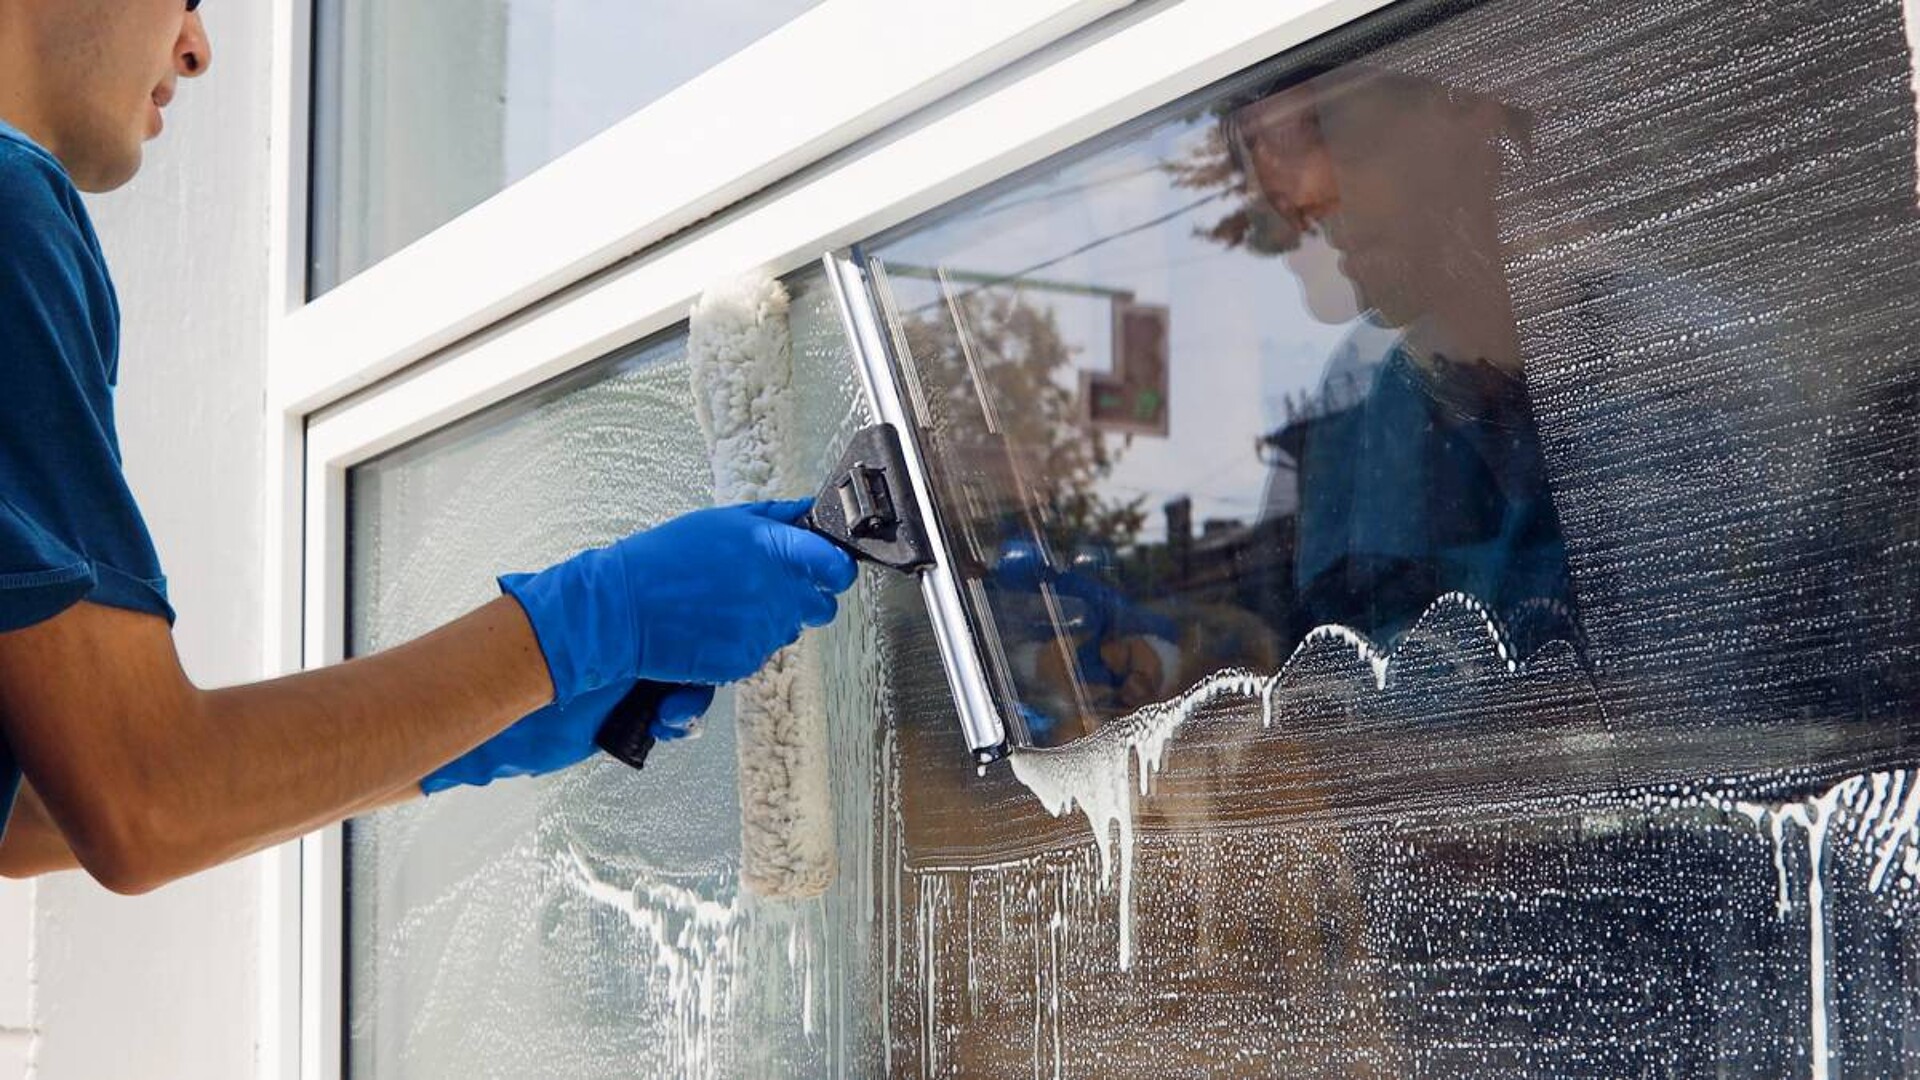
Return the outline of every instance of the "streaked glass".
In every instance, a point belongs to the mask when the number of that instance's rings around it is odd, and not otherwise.
[[[868,600],[856,591],[832,630],[818,632],[829,685],[841,873],[828,897],[803,905],[763,904],[739,886],[740,827],[729,697],[723,692],[698,739],[657,748],[643,773],[604,757],[549,777],[457,790],[352,821],[347,832],[347,1062],[353,1078],[432,1076],[568,1077],[866,1075],[883,1052],[873,908],[877,756],[884,740]],[[708,451],[695,422],[681,337],[670,337],[611,358],[350,472],[350,644],[356,655],[400,643],[496,595],[494,574],[536,568],[710,501]],[[853,375],[824,291],[801,284],[794,320],[805,389],[797,406],[817,444],[798,449],[817,472],[855,417]]]
[[[350,831],[350,1058],[356,1075],[1031,1076],[1898,1076],[1920,1071],[1920,774],[1913,769],[1920,704],[1920,305],[1908,283],[1919,252],[1910,56],[1897,4],[1681,0],[1659,3],[1409,3],[1069,153],[872,243],[928,413],[967,406],[973,373],[1035,359],[1021,393],[1002,395],[1018,445],[1084,449],[1083,393],[1114,372],[1116,311],[1167,326],[1165,413],[1102,410],[1105,462],[1067,470],[1102,500],[1150,499],[1131,546],[1063,543],[1054,572],[1093,575],[1129,604],[1168,607],[1179,684],[1144,709],[1074,712],[1084,737],[975,776],[913,584],[870,574],[825,640],[842,878],[826,905],[789,912],[755,904],[731,886],[736,815],[723,707],[704,739],[634,777],[610,762],[378,815]],[[1279,118],[1241,112],[1309,79],[1319,89],[1406,94],[1352,151],[1403,156],[1422,116],[1477,124],[1497,242],[1490,267],[1419,261],[1399,281],[1499,279],[1520,345],[1517,374],[1561,546],[1569,610],[1502,601],[1506,571],[1451,596],[1434,579],[1353,576],[1344,614],[1309,617],[1298,537],[1318,469],[1376,463],[1374,442],[1311,466],[1313,438],[1268,437],[1370,405],[1406,330],[1394,317],[1344,319],[1393,296],[1357,272],[1340,231],[1291,238],[1280,184],[1251,186],[1230,155],[1242,120],[1287,143]],[[354,647],[390,645],[490,595],[489,579],[704,500],[708,474],[670,342],[355,471]],[[822,475],[863,414],[835,319],[811,276],[795,284],[805,452]],[[938,500],[943,514],[981,508],[975,574],[999,567],[998,501],[1064,488],[1043,469],[1023,488],[990,471],[994,442],[956,420],[947,465],[984,478]],[[1347,173],[1341,196],[1406,194],[1407,229],[1456,225],[1435,201],[1462,169],[1432,153],[1398,173]],[[1011,672],[1023,649],[1094,624],[1064,609],[978,631]],[[1165,503],[1186,497],[1193,525],[1182,590],[1139,591],[1130,558],[1174,581]],[[1496,423],[1482,388],[1410,383],[1456,425]],[[1431,513],[1435,490],[1389,478],[1383,521],[1473,522]],[[1253,560],[1262,526],[1290,537],[1286,559]],[[1486,509],[1485,489],[1457,486],[1466,511]]]
[[[1920,663],[1920,302],[1908,284],[1920,249],[1911,58],[1898,4],[1813,2],[1513,3],[1404,5],[870,243],[961,576],[971,584],[974,637],[1042,745],[980,781],[957,752],[937,667],[922,653],[899,710],[908,954],[890,1025],[910,1076],[1905,1076],[1919,1068]]]

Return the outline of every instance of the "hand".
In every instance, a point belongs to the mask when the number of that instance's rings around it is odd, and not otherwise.
[[[426,777],[419,786],[428,795],[459,785],[483,786],[498,778],[546,774],[578,763],[597,752],[594,738],[610,712],[635,685],[629,680],[585,692],[564,705],[550,705],[529,714],[484,743]],[[711,686],[681,686],[665,695],[650,730],[657,740],[669,741],[687,736],[693,723],[711,704],[714,692]]]
[[[633,680],[712,685],[736,681],[757,671],[774,651],[797,640],[804,627],[828,624],[838,611],[835,596],[852,585],[857,570],[851,557],[818,534],[796,526],[811,504],[809,500],[758,503],[696,511],[532,575],[507,575],[499,582],[524,608],[546,659],[558,704],[602,686]]]

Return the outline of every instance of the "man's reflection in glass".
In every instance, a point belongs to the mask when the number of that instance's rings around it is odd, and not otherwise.
[[[1495,197],[1505,157],[1524,152],[1526,115],[1489,98],[1406,75],[1343,69],[1254,99],[1225,115],[1221,131],[1246,189],[1245,205],[1214,234],[1260,253],[1284,255],[1301,280],[1308,311],[1335,324],[1362,311],[1357,339],[1381,339],[1330,364],[1315,400],[1267,440],[1298,473],[1292,637],[1326,622],[1347,625],[1386,645],[1405,632],[1438,597],[1455,590],[1474,597],[1501,615],[1523,656],[1549,639],[1573,639],[1572,601],[1561,529],[1551,500],[1522,370],[1521,343],[1505,277]]]

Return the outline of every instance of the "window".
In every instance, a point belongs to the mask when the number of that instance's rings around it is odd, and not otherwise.
[[[821,0],[736,0],[723,4],[685,2],[632,4],[585,0],[534,3],[474,0],[410,6],[319,0],[316,9],[318,75],[311,289],[316,296],[436,228],[818,4]]]
[[[1913,912],[1920,780],[1908,770],[1920,685],[1885,650],[1915,644],[1913,364],[1889,358],[1920,315],[1896,282],[1914,257],[1913,111],[1901,25],[1891,9],[1693,4],[1609,17],[1585,6],[1501,2],[1399,8],[865,247],[967,609],[967,627],[1009,718],[1046,750],[1014,754],[1012,771],[1035,797],[1094,832],[1050,841],[1031,801],[972,779],[945,739],[916,731],[933,694],[900,711],[909,970],[892,1019],[922,1075],[1293,1073],[1340,1062],[1363,1074],[1698,1075],[1910,1068],[1915,987],[1903,925]]]
[[[755,904],[738,883],[740,834],[731,725],[724,696],[699,739],[660,750],[641,774],[609,759],[540,780],[444,793],[420,805],[358,819],[346,832],[347,1074],[356,1077],[487,1075],[816,1075],[881,1054],[870,910],[860,905],[872,876],[856,870],[873,844],[875,814],[864,785],[848,788],[838,807],[844,871],[834,894],[801,910]],[[350,473],[352,651],[372,651],[404,641],[493,595],[492,574],[510,566],[535,567],[710,501],[707,451],[697,426],[678,332],[600,362],[435,436],[368,462]],[[794,320],[798,358],[812,391],[798,405],[826,455],[853,406],[838,322],[823,288],[798,281]],[[881,737],[870,689],[836,695],[844,764],[866,777]],[[836,633],[843,663],[852,661],[863,617],[857,598]],[[857,669],[838,667],[836,685],[860,686]]]
[[[1275,14],[1188,1],[1122,19],[753,208],[315,418],[309,435],[312,641],[347,625],[355,650],[391,643],[485,596],[490,578],[706,500],[707,473],[676,350],[677,278],[854,239],[891,347],[979,652],[1010,722],[1044,746],[976,777],[926,614],[909,582],[868,576],[826,640],[841,877],[819,906],[759,905],[734,888],[732,764],[723,705],[705,737],[633,775],[612,762],[360,820],[348,830],[344,1022],[354,1076],[561,1067],[579,1075],[1289,1075],[1891,1075],[1913,1068],[1920,986],[1910,934],[1919,877],[1920,442],[1916,442],[1914,96],[1900,12],[1864,3],[1404,3],[1201,88],[1353,13]],[[820,277],[789,275],[811,453],[822,475],[861,421],[850,351]],[[1097,83],[1124,106],[1079,108],[1069,90]]]
[[[314,42],[313,0],[298,0],[277,11],[276,238],[270,388],[277,410],[295,422],[462,340],[728,211],[735,222],[752,213],[744,203],[957,91],[1006,74],[1011,66],[1128,4],[1126,0],[982,0],[944,10],[939,35],[897,17],[889,0],[825,0],[502,191],[491,178],[480,190],[498,193],[309,301],[309,252],[324,264],[338,261],[332,232],[302,228],[310,217],[323,223],[357,198],[378,225],[395,209],[437,205],[437,188],[408,183],[360,189],[362,170],[327,149],[352,150],[338,124],[386,101],[329,81],[328,58],[341,59],[339,35]],[[456,187],[490,171],[468,144],[440,148],[473,125],[455,118],[440,126],[383,127],[390,141],[427,149],[422,175],[454,174]],[[490,67],[458,27],[442,41],[408,55],[408,65]],[[1325,18],[1322,0],[1301,0],[1269,15],[1282,35]],[[1029,110],[1018,124],[1001,124],[993,136],[1017,143],[1060,124]],[[882,144],[877,141],[823,171],[837,190],[857,185],[871,201],[878,189],[842,167]],[[814,232],[803,251],[770,256],[787,269],[818,257],[822,233]],[[644,310],[651,316],[687,301],[703,277],[683,276],[683,295]],[[925,153],[914,181],[923,193],[941,185]],[[1079,95],[1056,95],[1050,113],[1087,111]],[[500,111],[483,93],[465,103],[486,116]],[[814,210],[822,230],[845,212]],[[376,41],[359,58],[371,64],[382,53]],[[707,243],[688,253],[697,261],[715,252]],[[318,169],[306,165],[309,143],[316,149]],[[309,58],[322,71],[308,79]]]

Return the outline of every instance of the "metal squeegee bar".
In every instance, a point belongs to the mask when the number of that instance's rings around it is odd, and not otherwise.
[[[903,399],[888,340],[876,313],[865,269],[851,256],[836,253],[824,256],[823,263],[852,346],[870,406],[879,422],[893,425],[899,433],[906,469],[927,521],[927,539],[936,563],[918,575],[942,660],[968,746],[977,764],[983,767],[1005,756],[1008,751],[1007,731],[970,632],[966,612],[954,574],[952,556],[929,483],[929,473]]]

